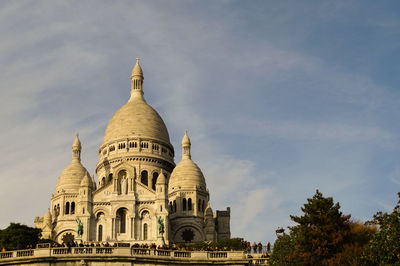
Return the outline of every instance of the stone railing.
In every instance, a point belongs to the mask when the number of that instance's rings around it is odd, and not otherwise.
[[[268,255],[258,254],[250,254],[248,255],[249,265],[269,265],[269,253],[265,253]]]
[[[226,259],[228,256],[228,252],[224,252],[226,251],[222,252],[208,252],[209,258],[212,259]]]
[[[251,261],[255,264],[262,264],[261,261],[257,261],[248,258],[244,252],[240,251],[193,251],[171,250],[122,247],[76,247],[46,248],[42,247],[35,249],[0,252],[0,265],[8,264],[12,261],[27,263],[39,262],[50,258],[57,261],[66,261],[80,259],[90,260],[95,259],[97,260],[103,256],[110,259],[110,254],[114,259],[122,258],[127,259],[131,258],[136,261],[144,260],[157,262],[166,260],[170,262],[177,261],[187,261],[194,260],[206,262],[212,262],[212,264],[224,264],[229,265],[229,263],[237,265],[246,265]]]
[[[187,251],[174,251],[174,257],[189,258],[191,257],[191,252]]]

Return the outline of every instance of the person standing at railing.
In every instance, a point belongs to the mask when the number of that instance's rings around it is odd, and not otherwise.
[[[257,246],[258,246],[258,253],[261,254],[262,253],[262,249],[263,247],[260,241]]]
[[[253,242],[252,249],[253,247],[253,253],[257,253],[257,246],[256,242]]]

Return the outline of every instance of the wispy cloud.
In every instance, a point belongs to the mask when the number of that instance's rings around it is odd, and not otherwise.
[[[310,4],[265,3],[258,5],[228,1],[206,5],[190,2],[163,3],[157,2],[108,3],[100,1],[72,5],[66,2],[9,2],[0,3],[0,87],[3,101],[0,107],[1,138],[6,142],[2,147],[0,201],[9,203],[0,210],[0,228],[13,220],[32,224],[34,215],[44,215],[58,176],[70,160],[71,143],[76,130],[81,133],[84,164],[93,174],[97,159],[97,149],[101,142],[105,127],[112,115],[128,98],[130,88],[129,76],[136,56],[143,57],[145,98],[161,115],[166,123],[177,155],[176,162],[180,160],[180,142],[185,128],[189,129],[193,147],[193,157],[205,174],[214,210],[232,206],[232,234],[258,241],[273,239],[275,227],[289,224],[289,214],[299,211],[300,205],[318,188],[324,189],[338,201],[343,201],[343,207],[361,217],[372,216],[372,211],[382,206],[378,201],[390,204],[392,199],[385,195],[395,194],[398,183],[395,158],[400,154],[397,120],[400,95],[395,84],[381,84],[373,70],[389,56],[379,54],[392,39],[378,43],[351,43],[345,29],[357,29],[358,23],[363,23],[377,32],[381,26],[390,29],[399,22],[397,16],[359,18],[360,22],[355,21],[360,7],[357,3]],[[357,48],[374,51],[375,61],[366,54],[358,55]],[[339,60],[346,49],[353,52],[351,58]],[[390,70],[394,71],[396,66],[384,64]],[[376,176],[389,176],[383,181]],[[363,65],[355,68],[359,60]]]

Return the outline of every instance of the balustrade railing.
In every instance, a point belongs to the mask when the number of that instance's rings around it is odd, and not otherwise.
[[[260,259],[252,259],[252,264],[255,265],[268,265],[268,259],[266,258],[262,258]]]
[[[102,247],[100,248],[96,248],[96,254],[112,254],[113,252],[113,248],[107,247]]]
[[[13,257],[13,252],[1,252],[0,255],[0,259],[11,258]]]
[[[131,250],[131,254],[134,255],[151,255],[151,250],[149,249],[136,248],[132,248]]]
[[[67,254],[71,253],[71,250],[68,248],[53,248],[52,250],[52,254],[55,255],[60,255]]]
[[[32,256],[34,255],[34,251],[32,250],[20,250],[22,251],[17,251],[16,254],[17,257],[23,257]]]
[[[209,258],[214,259],[227,258],[228,255],[227,252],[208,252]]]
[[[169,250],[155,250],[155,254],[158,256],[171,256],[171,251]]]
[[[263,265],[267,264],[267,258],[246,258],[245,253],[238,251],[196,251],[174,250],[154,249],[133,247],[129,248],[125,247],[50,247],[46,249],[44,246],[38,246],[37,249],[31,249],[12,251],[0,252],[0,261],[3,260],[30,258],[52,257],[85,256],[107,256],[111,254],[114,256],[121,256],[144,257],[148,258],[152,257],[157,258],[172,258],[188,260],[190,259],[207,260],[217,260],[217,261],[225,259],[242,260],[250,262],[257,265]]]
[[[183,251],[174,251],[174,257],[189,258],[191,257],[191,252]]]
[[[93,248],[91,247],[75,247],[74,250],[74,254],[92,254],[93,252]]]

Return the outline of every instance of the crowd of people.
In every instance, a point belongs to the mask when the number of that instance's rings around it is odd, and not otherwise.
[[[203,248],[199,248],[188,246],[179,246],[175,244],[171,245],[157,245],[154,243],[149,244],[145,243],[140,244],[138,243],[133,244],[125,243],[118,243],[116,242],[112,244],[108,242],[81,242],[79,243],[75,241],[71,243],[51,243],[51,248],[60,248],[83,247],[128,247],[142,249],[172,250],[185,251],[231,251],[233,250],[227,247],[221,248],[208,246]]]
[[[76,240],[71,242],[63,243],[60,244],[55,242],[51,243],[45,243],[39,244],[39,247],[64,248],[68,248],[70,251],[72,247],[95,247],[99,248],[118,247],[126,247],[142,249],[162,250],[193,251],[231,251],[236,250],[232,248],[233,247],[219,245],[219,247],[212,244],[208,245],[205,243],[202,245],[188,245],[182,244],[162,245],[158,245],[154,243],[149,244],[145,243],[140,244],[138,243],[131,244],[118,242],[110,243],[108,241],[104,242],[86,242],[80,241],[79,244]],[[271,245],[269,241],[264,247],[259,241],[258,245],[255,241],[252,245],[249,241],[242,240],[241,243],[242,247],[241,250],[245,251],[249,254],[267,254],[271,252]],[[36,248],[29,245],[25,248],[29,249]],[[6,251],[4,248],[0,251],[4,252]],[[241,249],[236,247],[237,251]]]
[[[261,242],[258,243],[258,244],[255,242],[254,241],[252,245],[249,241],[243,241],[242,244],[244,248],[247,252],[248,253],[260,254],[269,253],[271,252],[271,246],[270,242],[267,242],[266,246],[265,244],[265,249]]]

